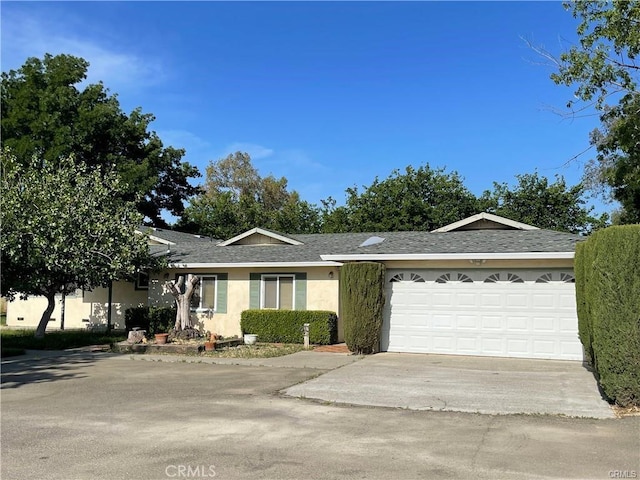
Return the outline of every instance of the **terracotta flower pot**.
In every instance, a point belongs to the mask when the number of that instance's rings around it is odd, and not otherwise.
[[[157,333],[159,334],[155,334],[155,340],[156,344],[161,345],[163,345],[167,343],[168,338],[169,334],[167,333]]]
[[[214,351],[217,343],[209,341],[204,343],[204,347],[205,351]]]

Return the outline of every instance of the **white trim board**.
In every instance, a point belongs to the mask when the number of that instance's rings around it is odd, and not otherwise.
[[[322,260],[331,261],[377,261],[400,260],[521,260],[544,259],[574,259],[575,252],[526,252],[504,253],[479,253],[445,253],[423,254],[335,254],[321,255]]]

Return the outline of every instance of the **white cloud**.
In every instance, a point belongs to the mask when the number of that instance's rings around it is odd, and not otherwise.
[[[116,92],[126,89],[135,89],[159,83],[165,78],[161,62],[130,52],[124,51],[108,39],[82,38],[72,32],[74,19],[66,17],[67,22],[58,22],[53,19],[43,19],[27,10],[16,10],[8,13],[5,8],[2,24],[2,70],[18,69],[28,57],[42,58],[45,53],[56,54],[64,53],[82,57],[90,63],[87,82],[92,83],[103,81],[105,86]]]
[[[251,156],[252,160],[257,160],[266,158],[270,157],[274,155],[274,150],[267,147],[261,145],[243,142],[235,142],[225,147],[225,155],[232,154],[239,151],[242,152],[247,153]]]

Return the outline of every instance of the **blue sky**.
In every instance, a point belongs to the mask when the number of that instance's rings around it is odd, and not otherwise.
[[[496,181],[514,184],[516,174],[538,171],[543,176],[563,175],[571,186],[579,181],[587,156],[567,164],[568,160],[588,146],[588,134],[597,124],[597,117],[569,120],[556,114],[572,96],[572,89],[555,85],[549,78],[552,69],[525,44],[524,38],[557,54],[575,39],[576,20],[557,2],[278,2],[45,2],[2,2],[1,71],[19,67],[27,57],[61,53],[78,55],[90,61],[89,82],[102,81],[118,97],[125,112],[139,106],[158,117],[152,125],[166,144],[187,149],[185,159],[204,170],[208,162],[238,150],[249,152],[262,175],[286,176],[290,187],[314,204],[331,195],[342,204],[346,187],[369,185],[375,177],[386,178],[393,170],[426,164],[460,172],[470,190],[479,195]]]

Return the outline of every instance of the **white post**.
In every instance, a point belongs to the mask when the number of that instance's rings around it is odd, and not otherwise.
[[[304,348],[306,349],[310,349],[309,332],[310,323],[305,323],[304,325],[303,323],[304,343]]]

